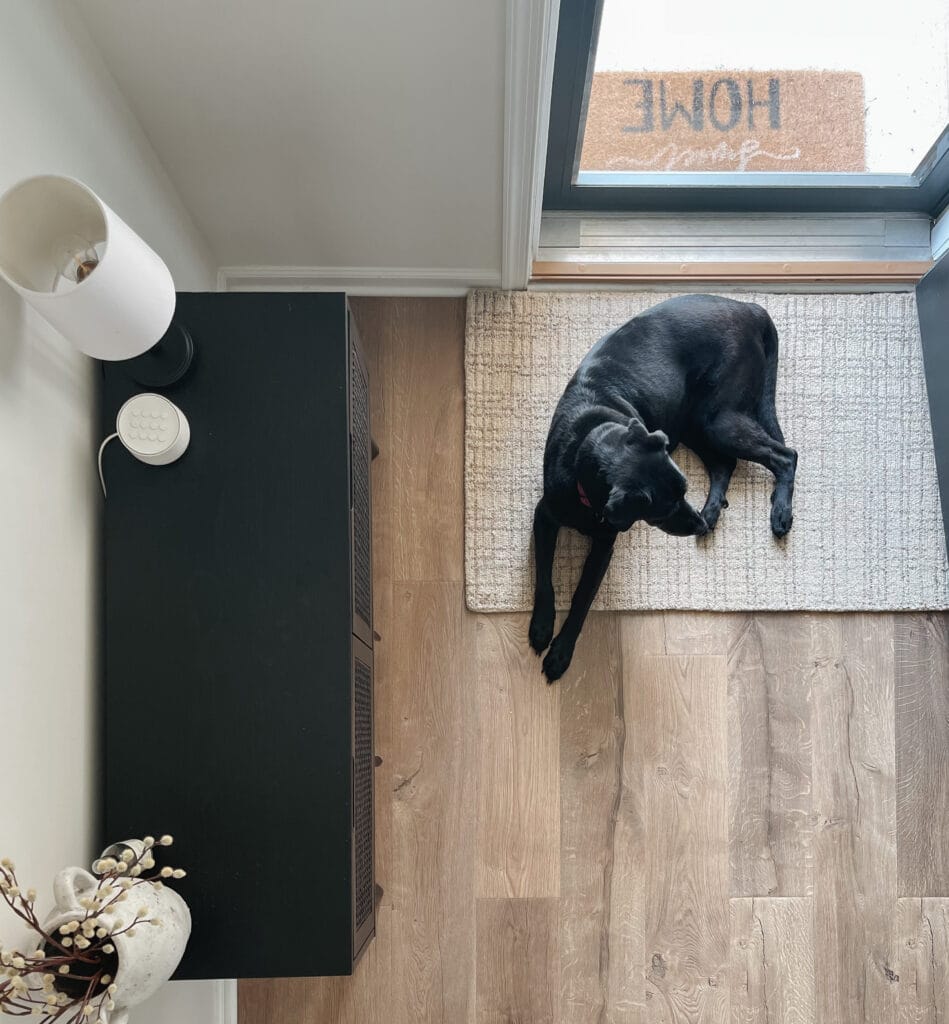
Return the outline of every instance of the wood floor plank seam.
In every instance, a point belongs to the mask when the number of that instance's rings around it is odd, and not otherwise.
[[[747,1024],[800,1024],[814,1020],[815,970],[813,948],[811,897],[740,897],[729,900],[731,928],[730,990],[732,1019]]]
[[[728,894],[727,768],[724,747],[727,689],[726,659],[723,655],[642,656],[642,686],[636,714],[643,747],[645,844],[645,921],[646,1021],[699,1020],[724,1024],[729,1017],[728,973],[730,936]]]
[[[624,679],[625,667],[622,646],[620,646],[618,664],[619,684],[616,689],[615,713],[616,717],[615,744],[616,748],[613,785],[613,800],[609,810],[608,843],[603,874],[604,900],[604,911],[599,960],[600,988],[605,994],[605,1006],[609,1007],[611,983],[611,948],[614,902],[614,870],[617,858],[617,827],[623,795],[625,755],[628,729],[626,720]]]
[[[569,679],[561,680],[560,729],[561,847],[553,853],[560,860],[561,1024],[582,1024],[619,1018],[629,999],[627,963],[641,960],[641,909],[624,907],[615,890],[617,878],[627,878],[628,861],[617,858],[617,834],[628,835],[629,792],[625,785],[620,739],[626,728],[622,690],[624,671],[618,619],[614,616],[596,616],[587,621],[585,643],[578,646]],[[623,926],[632,919],[632,932]]]
[[[898,891],[901,897],[949,897],[949,761],[945,753],[949,745],[949,616],[920,614],[899,618],[895,628],[896,678],[895,695]]]
[[[728,655],[728,738],[730,829],[730,891],[733,896],[809,895],[812,887],[811,864],[813,828],[812,797],[811,703],[810,675],[793,667],[810,656],[811,632],[808,616],[794,616],[749,615],[732,619]]]
[[[477,846],[478,854],[476,893],[480,897],[537,897],[560,895],[559,858],[550,856],[560,845],[559,716],[560,688],[546,686],[540,671],[539,660],[526,642],[528,620],[526,615],[475,616],[468,613],[475,650],[471,659],[478,677],[477,696],[479,721]]]
[[[818,822],[814,843],[814,920],[815,958],[823,967],[817,974],[816,1011],[818,1024],[854,1017],[858,1023],[891,1024],[895,1021],[898,995],[895,982],[898,958],[895,935],[896,879],[893,616],[861,615],[816,618],[817,643],[813,689],[814,751],[814,799]]]
[[[559,1024],[559,898],[478,898],[477,903],[477,1021],[481,1024]]]

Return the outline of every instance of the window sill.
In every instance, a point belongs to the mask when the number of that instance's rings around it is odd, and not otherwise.
[[[932,222],[927,215],[898,213],[876,214],[644,214],[555,212],[544,212],[533,271],[534,282],[647,282],[742,281],[764,283],[824,282],[913,285],[932,264]]]
[[[729,282],[787,284],[792,283],[893,284],[914,285],[932,266],[932,260],[894,261],[838,261],[832,260],[765,262],[737,261],[721,262],[705,260],[685,263],[669,261],[647,262],[569,262],[538,260],[533,263],[531,284],[575,283],[594,284],[649,284]]]

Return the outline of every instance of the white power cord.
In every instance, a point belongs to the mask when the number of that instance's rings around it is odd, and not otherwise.
[[[104,498],[107,498],[107,491],[104,479],[102,463],[103,452],[108,443],[119,436],[118,433],[113,433],[104,439],[98,451],[98,467],[99,477],[102,488]]]

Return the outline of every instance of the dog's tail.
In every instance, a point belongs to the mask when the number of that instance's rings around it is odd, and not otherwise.
[[[762,340],[765,357],[765,380],[758,412],[760,423],[774,439],[783,445],[784,437],[776,414],[775,399],[777,380],[779,341],[776,328],[769,314],[762,307],[763,319],[763,331]]]

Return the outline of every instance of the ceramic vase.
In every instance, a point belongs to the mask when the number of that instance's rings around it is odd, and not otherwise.
[[[115,947],[118,963],[113,980],[116,988],[112,998],[115,1008],[100,1015],[109,1024],[127,1024],[130,1010],[150,997],[169,980],[183,956],[191,930],[191,916],[186,903],[177,892],[167,886],[157,887],[149,883],[137,884],[129,891],[127,900],[97,915],[110,930],[116,921],[130,923],[139,907],[146,908],[146,918],[160,920],[160,927],[144,924],[135,928],[133,934],[118,934],[109,940]],[[45,930],[50,934],[68,922],[82,919],[87,915],[79,900],[93,894],[100,881],[93,874],[81,868],[71,867],[60,872],[54,883],[55,907],[45,922]],[[102,857],[120,857],[123,850],[129,847],[139,856],[144,848],[140,840],[129,840],[104,850]]]

